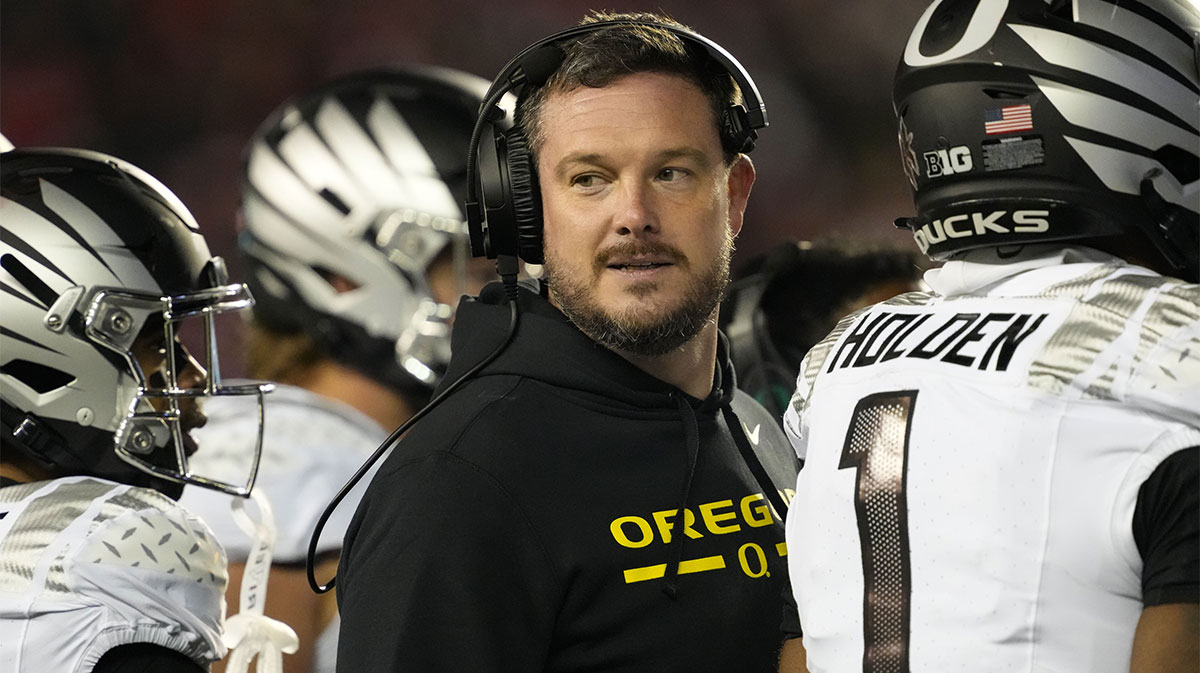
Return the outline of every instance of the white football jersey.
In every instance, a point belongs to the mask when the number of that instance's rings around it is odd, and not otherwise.
[[[387,436],[387,431],[371,419],[348,405],[294,386],[278,385],[273,393],[265,398],[262,458],[254,490],[266,495],[274,511],[277,534],[273,557],[276,563],[304,564],[311,534],[326,505]],[[192,432],[201,449],[188,461],[196,472],[221,476],[236,473],[241,461],[231,454],[239,439],[254,431],[256,418],[245,414],[245,406],[222,398],[207,400],[203,408],[209,422]],[[187,487],[180,502],[208,522],[234,562],[245,563],[252,541],[236,524],[231,513],[231,496],[207,489]],[[369,473],[338,507],[325,526],[317,552],[340,550],[346,528],[371,477]],[[339,622],[335,617],[313,648],[317,671],[333,671]]]
[[[811,671],[989,670],[1022,672],[1039,670],[1128,671],[1134,629],[1141,611],[1141,560],[1131,531],[1138,489],[1159,463],[1181,448],[1200,444],[1200,289],[1085,249],[1061,249],[999,264],[956,260],[926,275],[936,294],[909,293],[848,316],[805,360],[784,426],[804,463],[786,524],[790,571]]]
[[[64,477],[56,480],[0,487],[0,673],[31,673],[58,672],[87,673],[108,650],[129,643],[151,643],[175,650],[204,666],[226,654],[219,636],[225,612],[226,561],[222,549],[203,522],[160,493],[92,477]]]

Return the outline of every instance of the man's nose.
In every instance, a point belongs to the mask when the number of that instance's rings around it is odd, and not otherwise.
[[[177,369],[181,364],[183,369],[178,369],[177,384],[182,389],[204,388],[207,382],[208,374],[204,368],[186,348],[179,346],[176,353],[176,363]]]
[[[659,222],[652,191],[641,181],[634,180],[623,182],[613,197],[617,200],[613,223],[618,233],[622,235],[641,235],[659,232]]]

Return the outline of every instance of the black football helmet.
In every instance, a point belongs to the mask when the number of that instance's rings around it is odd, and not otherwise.
[[[897,219],[897,225],[910,228],[921,250],[942,261],[957,252],[979,247],[1077,239],[1096,239],[1138,231],[1179,275],[1194,280],[1200,272],[1200,79],[1196,38],[1200,31],[1200,9],[1185,0],[940,0],[928,8],[911,34],[895,77],[894,98],[904,168],[914,194],[917,217]]]

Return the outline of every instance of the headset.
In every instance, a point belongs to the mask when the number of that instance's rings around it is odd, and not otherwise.
[[[705,37],[684,28],[648,21],[617,19],[579,25],[548,36],[522,50],[500,71],[488,92],[472,136],[467,167],[467,215],[472,254],[493,259],[504,257],[519,258],[530,264],[543,264],[541,200],[534,158],[531,153],[528,140],[497,103],[510,91],[522,99],[530,90],[544,85],[565,59],[563,44],[584,35],[617,26],[643,26],[664,30],[681,39],[695,54],[707,57],[717,76],[730,76],[741,90],[744,105],[731,105],[724,111],[720,120],[722,147],[727,152],[748,153],[754,149],[758,129],[768,126],[766,110],[756,85],[741,64],[724,48]]]

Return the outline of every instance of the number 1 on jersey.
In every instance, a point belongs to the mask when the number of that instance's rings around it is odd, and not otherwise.
[[[839,469],[852,468],[856,469],[855,507],[862,558],[864,582],[864,644],[863,673],[909,673],[911,574],[907,516],[906,473],[911,417],[917,391],[898,391],[871,395],[859,401],[851,418],[839,464]]]

